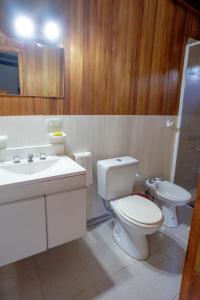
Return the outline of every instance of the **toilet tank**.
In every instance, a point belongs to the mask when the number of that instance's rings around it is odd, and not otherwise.
[[[106,200],[110,200],[129,195],[132,191],[134,185],[136,174],[138,167],[138,160],[129,156],[122,157],[103,160],[97,162],[97,177],[98,193],[102,198]]]

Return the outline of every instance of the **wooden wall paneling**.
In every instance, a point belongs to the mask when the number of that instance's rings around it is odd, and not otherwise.
[[[119,12],[119,24],[115,23],[115,26],[118,27],[118,44],[115,45],[116,49],[116,61],[112,61],[115,68],[118,62],[118,69],[114,69],[117,75],[117,80],[114,85],[115,91],[115,97],[114,110],[116,114],[130,114],[134,113],[137,101],[130,102],[130,98],[137,100],[137,95],[139,76],[139,67],[140,61],[139,57],[141,49],[141,43],[142,23],[144,6],[144,2],[136,0],[137,1],[126,1],[120,2]],[[122,25],[123,30],[120,29]]]
[[[83,1],[77,0],[70,0],[66,2],[65,12],[66,10],[67,14],[65,13],[64,18],[70,18],[66,20],[66,22],[70,29],[69,35],[65,41],[64,39],[64,47],[69,51],[70,59],[68,68],[65,67],[65,70],[69,72],[68,78],[69,82],[67,85],[70,91],[69,98],[65,98],[65,101],[69,101],[69,114],[81,114],[83,109],[82,96],[82,91],[83,87],[82,83],[83,77],[82,79],[83,73]],[[70,15],[68,12],[69,9]]]
[[[63,114],[63,107],[64,103],[63,98],[33,97],[24,97],[0,96],[0,115],[16,115],[53,114]],[[12,34],[13,19],[6,9],[9,7],[22,9],[29,11],[34,18],[39,22],[41,21],[40,16],[43,22],[47,15],[53,18],[57,19],[62,23],[61,19],[63,12],[63,0],[55,0],[57,1],[49,0],[29,0],[31,1],[21,0],[3,0],[0,4],[0,19],[1,29],[3,28],[8,34]],[[2,45],[4,41],[5,49],[13,47],[13,50],[21,48],[21,44],[17,44],[16,48],[16,41],[15,41],[0,34],[0,44]],[[49,74],[51,73],[50,81],[56,83],[53,92],[54,96],[60,96],[56,93],[59,89],[58,84],[64,85],[64,81],[62,82],[61,76],[59,73],[57,77],[56,72],[50,72],[48,69]],[[47,59],[52,63],[48,66],[52,69],[58,62],[64,69],[64,62],[52,60],[46,54],[44,54],[47,64]],[[30,63],[33,57],[29,57],[32,58],[28,60],[28,65],[33,65],[33,69],[30,68],[30,74],[34,69],[34,64]],[[50,89],[46,89],[48,92],[48,97],[52,96]],[[53,51],[63,51],[63,50],[54,48]],[[31,88],[33,88],[33,81],[31,81]],[[43,80],[47,82],[47,76]],[[64,97],[63,92],[59,95]],[[44,81],[42,87],[44,90]],[[47,73],[47,67],[45,72]]]
[[[192,37],[194,39],[200,39],[199,37],[200,27],[200,17],[199,17],[191,12],[189,11],[188,10],[187,14],[185,26],[185,36],[190,37]]]
[[[174,7],[173,4],[167,1],[158,1],[157,8],[156,20],[154,38],[153,52],[152,61],[152,66],[151,73],[148,75],[151,77],[150,90],[150,96],[149,103],[150,101],[149,112],[151,114],[163,114],[165,102],[166,102],[166,95],[168,80],[169,73],[171,70],[169,69],[170,53],[171,44],[170,43],[170,37],[172,30],[172,25],[173,27],[172,21],[173,11]]]
[[[200,40],[199,17],[178,4],[171,0],[54,0],[32,0],[28,1],[22,0],[15,0],[15,5],[32,7],[33,16],[37,16],[39,25],[47,13],[63,18],[61,22],[63,25],[65,57],[64,69],[65,73],[65,96],[64,101],[60,100],[44,98],[28,98],[24,108],[21,108],[26,98],[18,102],[11,97],[9,101],[1,100],[3,107],[0,111],[8,111],[12,113],[16,112],[21,114],[20,110],[27,114],[32,113],[50,112],[55,113],[62,111],[66,114],[112,114],[175,115],[178,111],[180,86],[185,44],[188,36]],[[50,79],[55,81],[55,76]],[[61,109],[61,103],[65,106]],[[14,2],[12,0],[6,2]],[[45,83],[44,78],[43,87]]]
[[[136,99],[130,102],[130,110],[134,115],[134,113],[139,114],[145,114],[145,111],[149,111],[150,101],[149,103],[150,96],[151,76],[148,76],[151,74],[153,53],[154,47],[154,39],[156,20],[158,1],[154,0],[150,1],[146,0],[144,2],[143,16],[141,28],[141,33],[138,37],[141,41],[139,56],[138,55],[139,65],[138,74],[135,75],[138,76],[138,83],[137,94],[134,95],[134,90],[130,95],[130,99]],[[131,90],[136,89],[131,84]]]
[[[65,47],[70,48],[70,54],[66,54],[69,66],[65,67],[66,73],[69,69],[69,75],[65,83],[67,87],[67,94],[65,98],[65,113],[78,114],[146,114],[172,115],[177,114],[178,108],[183,58],[186,36],[196,37],[200,39],[199,18],[171,0],[114,0],[81,0],[70,0],[65,2],[65,20],[69,28],[65,40]]]
[[[62,22],[61,18],[62,18],[63,9],[65,0],[0,0],[0,26],[8,36],[13,37],[14,33],[13,22],[16,15],[23,14],[27,14],[33,18],[37,26],[36,30],[40,31],[45,19],[46,20],[53,19],[59,21],[60,23]]]
[[[64,100],[65,98],[63,109],[63,113],[66,114],[70,114],[70,45],[69,41],[71,40],[70,37],[70,14],[71,16],[70,7],[70,3],[68,0],[65,5],[65,8],[63,14],[63,26],[62,31],[65,38],[63,42],[64,52],[64,79],[65,77],[64,84]]]
[[[200,6],[198,2],[199,1],[193,0],[174,0],[174,1],[179,3],[185,7],[190,10],[194,13],[199,15],[200,17],[200,10],[199,11],[198,7],[200,8]],[[194,5],[195,4],[197,5]]]
[[[36,97],[36,98],[32,97],[2,96],[0,98],[0,116],[13,115],[61,115],[65,112],[63,112],[64,101],[63,99],[55,98],[40,98]]]
[[[54,47],[38,47],[37,45],[30,43],[24,45],[22,54],[23,66],[23,75],[22,73],[23,80],[23,84],[22,89],[21,96],[48,97],[53,97],[64,98],[64,51],[62,48]]]
[[[34,43],[30,42],[24,43],[19,43],[13,39],[6,37],[4,34],[0,33],[0,51],[7,51],[18,52],[19,62],[20,93],[21,96],[44,97],[53,97],[64,98],[64,49],[57,47],[39,47]]]
[[[182,32],[185,21],[187,14],[186,10],[179,6],[175,6],[173,11],[172,22],[172,30],[171,37],[169,43],[169,70],[168,83],[166,91],[166,96],[165,105],[163,111],[164,115],[166,110],[171,113],[176,112],[178,113],[179,105],[179,97],[181,88],[182,80],[182,76],[185,50],[186,40],[185,34],[179,34]]]

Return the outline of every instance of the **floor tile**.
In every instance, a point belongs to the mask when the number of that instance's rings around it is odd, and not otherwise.
[[[170,238],[172,242],[175,241],[180,244],[186,248],[187,246],[189,234],[189,228],[188,226],[184,224],[180,224],[178,227],[174,228],[169,228],[164,225],[159,229],[159,233],[160,231],[163,235],[164,234]]]
[[[101,300],[108,300],[113,299],[122,300],[126,299],[131,300],[158,300],[157,295],[153,293],[153,291],[150,286],[146,285],[145,281],[138,275],[134,267],[132,266],[127,267],[112,275],[112,284],[105,281],[101,281],[96,284],[98,292],[101,294],[94,299]]]
[[[84,293],[85,291],[93,286],[93,284],[87,272],[82,265],[81,260],[77,255],[76,248],[73,243],[69,243],[69,247],[68,249],[67,244],[56,248],[49,251],[43,254],[42,257],[39,254],[35,259],[42,290],[45,300],[66,300],[71,298],[78,294]]]
[[[34,262],[32,258],[26,259],[13,264],[0,268],[0,274],[1,279],[0,284],[0,299],[3,300],[42,300],[42,296],[40,288],[40,285],[35,266]]]
[[[190,225],[191,214],[184,210],[183,217],[183,222],[176,228],[169,228],[162,226],[160,230],[154,234],[148,237],[150,252],[150,256],[148,260],[144,261],[137,261],[125,254],[115,243],[112,236],[113,220],[105,222],[89,230],[85,237],[21,261],[17,263],[0,268],[0,300],[7,300],[99,300],[159,300],[177,300],[181,278],[181,270],[187,245],[188,236]]]
[[[177,295],[180,287],[181,275],[181,271],[180,267],[175,264],[166,256],[162,252],[157,252],[151,256],[147,261],[139,262],[133,266],[140,277],[144,279],[145,283],[151,287],[159,300],[170,300]]]
[[[128,266],[137,262],[132,258],[126,255],[115,243],[112,236],[112,226],[110,222],[107,223],[104,223],[99,226],[90,233],[84,240],[84,246],[79,247],[79,256],[85,269],[86,269],[92,278],[93,282],[97,282],[105,278],[109,279],[111,275]]]
[[[173,262],[182,268],[183,268],[184,263],[185,259],[186,251],[185,247],[180,245],[180,244],[174,241],[165,247],[162,248],[161,251],[163,253],[169,258],[170,258],[172,262]]]
[[[159,232],[157,232],[153,234],[148,236],[148,242],[150,255],[151,255],[158,251],[162,248],[165,247],[170,244],[173,240],[170,236],[164,233],[157,231]]]

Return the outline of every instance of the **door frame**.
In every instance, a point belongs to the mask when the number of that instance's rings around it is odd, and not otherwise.
[[[200,282],[200,277],[195,270],[196,258],[198,253],[198,249],[200,240],[200,178],[199,176],[198,184],[197,197],[196,195],[195,205],[193,213],[190,235],[188,245],[183,272],[180,294],[179,298],[180,300],[199,299],[200,291],[200,284],[196,284]]]

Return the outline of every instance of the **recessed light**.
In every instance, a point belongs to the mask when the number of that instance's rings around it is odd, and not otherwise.
[[[51,41],[57,41],[60,36],[60,28],[56,22],[51,21],[51,22],[46,23],[44,27],[44,33],[47,39]]]
[[[20,16],[16,18],[15,23],[15,29],[18,35],[25,38],[29,38],[29,37],[33,36],[34,30],[34,25],[31,19],[25,16]]]

